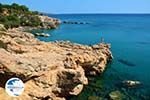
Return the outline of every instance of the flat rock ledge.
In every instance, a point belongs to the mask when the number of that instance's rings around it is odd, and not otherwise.
[[[111,61],[112,57],[110,50],[110,45],[102,43],[97,45],[89,46],[72,43],[68,41],[44,42],[38,40],[31,34],[26,32],[22,32],[14,30],[7,31],[0,31],[0,98],[3,100],[65,100],[65,97],[72,95],[78,95],[83,89],[84,85],[88,84],[88,80],[86,75],[94,75],[101,74],[104,70],[108,61]],[[4,89],[6,81],[12,77],[17,77],[23,80],[25,84],[25,89],[22,95],[18,97],[12,97],[7,94]]]

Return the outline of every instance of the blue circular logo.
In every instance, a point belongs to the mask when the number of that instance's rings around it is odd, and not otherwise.
[[[8,95],[16,97],[17,96],[21,95],[24,90],[24,83],[22,82],[23,81],[18,78],[12,78],[8,80],[5,85],[5,89],[8,94]]]

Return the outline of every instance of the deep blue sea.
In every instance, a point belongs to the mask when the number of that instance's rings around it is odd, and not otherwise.
[[[63,21],[73,21],[86,22],[90,24],[62,24],[57,28],[59,29],[51,30],[39,30],[42,32],[50,34],[51,36],[47,38],[41,37],[39,37],[40,40],[47,41],[63,40],[67,40],[78,43],[83,44],[89,45],[96,44],[100,42],[100,38],[102,37],[106,40],[104,41],[111,44],[111,50],[113,54],[114,58],[112,62],[107,65],[107,68],[103,75],[95,77],[96,78],[90,77],[90,81],[88,86],[85,86],[85,87],[82,93],[78,96],[74,96],[69,98],[71,100],[88,100],[89,96],[97,96],[105,98],[107,98],[109,93],[112,91],[118,90],[124,94],[125,96],[126,94],[126,99],[124,100],[150,100],[150,15],[146,15],[146,14],[141,15],[135,14],[136,15],[126,14],[71,14],[67,15],[60,14],[56,15],[48,15],[50,16],[58,18],[62,20]],[[136,80],[141,82],[143,84],[139,87],[135,88],[129,88],[121,87],[120,84],[122,80]],[[37,29],[36,32],[38,31]],[[95,88],[98,87],[100,88]]]

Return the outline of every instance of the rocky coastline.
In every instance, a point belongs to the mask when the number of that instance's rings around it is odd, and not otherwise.
[[[38,15],[38,16],[40,19],[42,23],[40,26],[33,27],[29,26],[20,26],[15,28],[11,28],[10,30],[15,29],[13,30],[22,31],[30,31],[36,29],[56,29],[61,23],[61,21],[59,19],[50,17],[43,15]]]
[[[1,24],[0,27],[0,79],[2,79],[0,83],[0,98],[5,98],[2,100],[65,100],[65,97],[72,95],[78,95],[82,90],[84,86],[88,84],[88,80],[87,75],[94,75],[101,74],[105,69],[108,62],[112,60],[112,55],[110,49],[110,45],[105,43],[101,43],[96,45],[90,46],[73,43],[67,41],[45,42],[40,41],[34,37],[31,33],[25,32],[15,29],[6,30]],[[25,90],[21,96],[15,98],[8,95],[5,91],[4,87],[7,80],[12,77],[17,77],[21,79],[25,84]]]

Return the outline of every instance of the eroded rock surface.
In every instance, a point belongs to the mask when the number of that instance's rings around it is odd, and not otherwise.
[[[82,90],[84,85],[88,84],[88,80],[86,75],[95,75],[103,72],[106,66],[107,62],[111,60],[112,56],[110,50],[110,45],[106,44],[100,44],[92,46],[86,46],[69,42],[60,41],[54,42],[43,42],[35,39],[33,35],[29,33],[16,31],[17,30],[8,30],[10,31],[0,33],[0,70],[0,99],[5,100],[65,100],[65,97],[71,95],[78,95]],[[22,95],[16,98],[8,96],[4,89],[5,82],[12,77],[17,77],[23,80],[25,84],[25,90]]]
[[[49,29],[55,29],[61,22],[59,19],[53,18],[46,16],[39,16],[40,20],[41,18],[42,24],[42,28]]]

